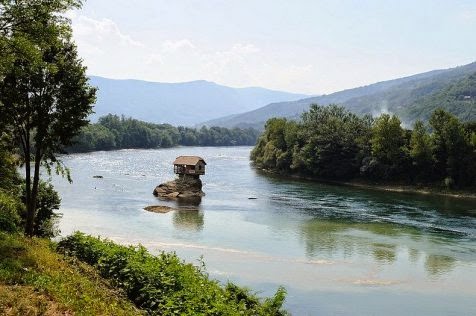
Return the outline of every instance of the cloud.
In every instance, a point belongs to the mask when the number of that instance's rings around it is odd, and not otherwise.
[[[74,34],[76,41],[86,42],[91,45],[96,45],[103,46],[104,44],[113,42],[122,46],[126,46],[145,47],[142,43],[121,32],[116,23],[109,19],[105,18],[97,20],[84,16],[77,16],[72,15]]]
[[[192,50],[196,48],[195,46],[190,40],[186,39],[180,39],[182,40],[173,41],[169,40],[165,41],[162,45],[162,50],[166,52],[170,52],[173,53],[179,50],[187,49],[191,49]]]
[[[146,64],[150,65],[157,64],[164,64],[163,56],[157,53],[153,53],[148,56],[146,60]]]
[[[296,84],[304,82],[311,82],[313,67],[307,64],[297,64],[280,61],[274,53],[270,54],[254,44],[247,42],[237,42],[217,48],[211,47],[206,43],[195,42],[187,38],[167,38],[158,32],[152,36],[139,34],[140,38],[136,38],[122,30],[119,25],[112,20],[107,18],[96,19],[75,13],[67,15],[72,20],[73,34],[80,54],[88,68],[88,73],[114,78],[130,78],[166,82],[179,82],[203,79],[231,86],[262,86],[277,89],[299,89]]]

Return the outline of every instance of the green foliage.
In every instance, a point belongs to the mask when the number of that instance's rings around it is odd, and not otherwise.
[[[156,148],[160,147],[165,148],[179,145],[192,146],[221,146],[254,145],[258,136],[258,131],[251,129],[241,129],[237,128],[231,129],[216,127],[195,129],[187,127],[175,127],[168,124],[153,124],[130,118],[121,117],[110,114],[99,119],[98,123],[88,125],[82,128],[81,132],[74,140],[74,145],[67,149],[71,152],[85,152],[99,150],[105,150],[131,148]]]
[[[150,255],[143,247],[132,247],[121,246],[109,241],[91,237],[80,233],[76,233],[60,241],[58,248],[60,252],[73,256],[97,268],[101,275],[106,278],[112,280],[113,284],[124,289],[128,296],[139,308],[147,310],[151,315],[287,315],[282,309],[285,293],[284,289],[279,289],[274,297],[262,301],[249,291],[232,284],[222,287],[216,281],[209,279],[202,265],[198,267],[183,262],[173,253],[162,253],[157,256]]]
[[[77,260],[72,260],[56,253],[53,245],[49,240],[36,238],[28,239],[18,234],[8,234],[0,232],[0,315],[109,315],[113,316],[122,315],[145,315],[144,311],[139,311],[125,296],[121,291],[114,289],[91,267]]]
[[[0,135],[0,231],[14,232],[18,231],[21,226],[20,214],[23,210],[23,206],[19,198],[20,194],[19,186],[21,181],[20,177],[17,171],[17,163],[12,153],[12,149],[9,143],[12,139],[6,134]]]
[[[410,141],[410,156],[413,162],[413,166],[417,176],[421,179],[430,179],[432,172],[432,168],[434,164],[433,155],[433,150],[431,142],[431,138],[427,130],[427,129],[422,121],[417,121],[414,125]]]
[[[81,133],[74,139],[74,145],[70,148],[78,152],[86,152],[93,151],[99,149],[104,150],[108,150],[116,148],[116,137],[109,129],[104,126],[100,124],[91,124],[86,126],[81,129]]]
[[[439,175],[446,178],[445,183],[446,187],[455,184],[458,186],[470,184],[474,179],[475,175],[474,170],[474,166],[476,158],[471,141],[471,134],[465,129],[463,124],[453,115],[443,110],[439,109],[432,114],[430,121],[430,125],[433,131],[431,139],[434,150],[435,168]]]
[[[461,120],[466,121],[472,121],[476,120],[476,73],[473,74],[448,84],[440,90],[435,93],[419,99],[409,107],[402,111],[402,115],[411,119],[419,118],[421,120],[429,120],[433,112],[438,109],[442,109],[454,115]]]
[[[370,160],[371,168],[368,168],[366,174],[372,178],[385,179],[397,178],[402,174],[402,170],[408,167],[408,143],[407,134],[401,126],[401,121],[394,115],[383,114],[375,120],[372,129],[372,136],[370,140],[371,148],[371,156]]]
[[[20,230],[21,224],[20,213],[22,209],[22,205],[18,199],[15,199],[15,197],[0,190],[0,231],[12,232],[16,232]]]
[[[261,166],[265,168],[274,168],[278,170],[284,170],[289,169],[292,162],[292,148],[288,147],[287,140],[291,141],[294,137],[290,135],[296,130],[292,127],[295,123],[279,118],[275,118],[269,120],[266,124],[265,132],[263,133],[251,154],[252,159],[256,161]],[[285,131],[289,131],[287,135]]]
[[[368,149],[366,147],[370,133],[371,118],[367,117],[361,118],[339,106],[333,105],[322,107],[316,105],[312,105],[309,111],[303,114],[302,121],[302,138],[304,145],[299,152],[299,160],[304,161],[304,165],[308,171],[317,176],[327,178],[343,178],[353,176],[359,172],[360,161],[365,153]]]
[[[40,181],[39,185],[34,226],[33,235],[39,237],[44,237],[49,238],[57,236],[59,234],[59,230],[57,227],[57,220],[62,216],[54,211],[59,210],[61,201],[58,193],[54,189],[53,185],[48,182]],[[25,202],[26,196],[26,189],[23,184],[23,199]],[[27,217],[25,213],[23,217]]]
[[[322,107],[313,105],[309,112],[304,113],[301,122],[288,121],[282,118],[269,120],[264,131],[251,154],[252,161],[259,167],[280,172],[295,173],[327,179],[352,179],[356,177],[380,181],[396,181],[408,183],[437,183],[449,188],[453,187],[462,188],[476,185],[476,122],[461,123],[455,116],[441,109],[434,112],[430,120],[431,131],[421,122],[416,122],[413,131],[404,130],[398,117],[384,114],[374,120],[368,116],[358,117],[341,107],[335,106]]]
[[[21,180],[17,170],[18,162],[13,153],[14,149],[12,145],[12,140],[11,136],[6,133],[0,135],[0,190],[7,192],[9,192],[14,195],[18,195],[19,191],[18,189],[21,182]]]
[[[26,233],[32,236],[38,191],[41,164],[60,164],[57,157],[71,141],[88,122],[87,118],[92,111],[96,90],[89,85],[86,70],[77,54],[77,50],[72,38],[70,21],[62,15],[67,11],[81,6],[81,0],[41,0],[25,1],[3,0],[0,4],[0,45],[6,49],[0,51],[0,59],[6,59],[0,66],[0,103],[3,119],[20,147],[26,174],[26,206],[27,212]]]
[[[352,176],[359,172],[360,161],[368,150],[367,145],[370,134],[371,119],[368,117],[360,118],[341,107],[336,106],[322,107],[313,104],[309,112],[305,113],[301,123],[279,119],[272,119],[267,122],[265,130],[251,154],[251,158],[258,166],[279,171],[288,171],[328,178],[340,178]]]
[[[383,114],[375,120],[372,129],[372,137],[371,139],[372,155],[384,163],[391,163],[401,158],[403,153],[405,144],[404,131],[401,125],[401,121],[394,115]]]

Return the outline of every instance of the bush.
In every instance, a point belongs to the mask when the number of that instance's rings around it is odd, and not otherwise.
[[[199,267],[188,264],[179,259],[175,253],[167,253],[163,252],[157,256],[150,255],[143,246],[129,247],[118,245],[110,241],[85,235],[81,233],[76,233],[62,240],[58,245],[58,251],[67,255],[75,256],[80,260],[96,267],[102,276],[111,280],[113,284],[125,290],[129,298],[140,308],[145,310],[154,315],[284,315],[288,314],[281,308],[285,298],[285,290],[281,287],[272,298],[261,300],[247,290],[230,283],[225,287],[220,286],[218,282],[209,278],[204,269],[203,263]]]
[[[57,236],[60,232],[57,226],[57,221],[61,216],[61,214],[54,212],[60,208],[61,200],[58,193],[54,189],[52,184],[44,181],[40,181],[38,191],[36,211],[36,214],[34,222],[34,235],[38,237],[44,237],[49,238]],[[26,200],[26,188],[23,184],[23,200]],[[27,214],[23,214],[25,218]]]
[[[0,231],[4,231],[12,233],[19,231],[20,227],[21,220],[19,214],[20,209],[21,211],[22,206],[20,202],[12,196],[1,191],[0,192]]]

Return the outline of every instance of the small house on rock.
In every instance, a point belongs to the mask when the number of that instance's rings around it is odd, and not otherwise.
[[[174,165],[174,173],[179,175],[191,175],[198,179],[200,175],[205,175],[205,167],[206,163],[203,158],[196,156],[178,156],[173,163]]]

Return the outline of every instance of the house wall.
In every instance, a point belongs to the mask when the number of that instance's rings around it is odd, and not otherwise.
[[[197,174],[201,175],[205,174],[205,165],[203,162],[199,162],[196,166],[190,165],[184,166],[184,167],[180,165],[174,165],[174,172],[177,173],[193,174]]]
[[[205,172],[205,164],[201,161],[197,163],[195,171],[200,174],[204,174]]]

